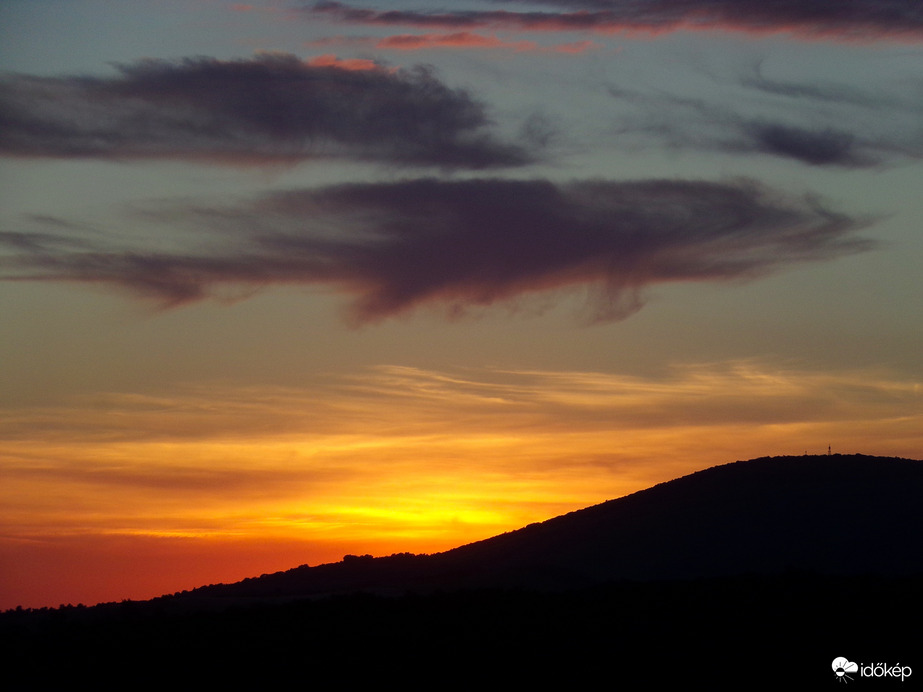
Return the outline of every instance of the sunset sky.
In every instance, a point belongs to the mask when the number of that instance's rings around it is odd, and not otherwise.
[[[715,465],[760,456],[833,452],[923,457],[923,4],[901,0],[441,0],[235,3],[216,0],[3,0],[0,20],[0,609],[141,598],[364,553],[434,552],[510,530]]]

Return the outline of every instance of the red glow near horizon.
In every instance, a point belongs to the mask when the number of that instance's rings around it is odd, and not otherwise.
[[[0,609],[147,598],[217,582],[229,582],[302,565],[338,561],[345,554],[433,553],[489,537],[737,459],[817,449],[816,440],[838,440],[841,449],[868,451],[906,457],[919,447],[919,417],[901,407],[902,415],[881,415],[882,401],[898,406],[915,392],[915,384],[883,378],[877,373],[816,373],[762,368],[758,362],[683,368],[667,380],[589,372],[482,372],[482,377],[388,365],[363,375],[361,389],[350,379],[313,386],[309,392],[276,388],[198,388],[169,396],[115,396],[66,409],[36,410],[8,423],[4,477],[0,497],[7,507],[0,544]],[[849,390],[852,404],[818,410],[817,400],[836,399]],[[768,424],[754,425],[765,411],[775,411]],[[697,401],[693,417],[687,402]]]

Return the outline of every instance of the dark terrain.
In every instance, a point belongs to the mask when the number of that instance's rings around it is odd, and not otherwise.
[[[642,689],[720,681],[740,689],[805,689],[837,683],[829,663],[836,657],[913,666],[918,673],[905,681],[862,679],[862,687],[896,685],[911,690],[923,681],[923,650],[917,630],[923,608],[923,462],[861,455],[762,458],[711,468],[634,494],[437,555],[349,556],[339,563],[294,569],[226,585],[213,585],[148,601],[0,613],[0,635],[11,689],[44,689],[55,681],[89,681],[98,689],[155,685],[265,687],[283,684],[309,689],[359,689],[372,685],[418,689]]]

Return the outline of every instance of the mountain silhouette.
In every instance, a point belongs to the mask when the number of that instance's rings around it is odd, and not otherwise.
[[[832,575],[923,575],[923,552],[915,549],[923,530],[923,461],[859,455],[760,458],[714,467],[617,499],[435,555],[419,556],[404,554],[378,558],[348,556],[340,563],[295,569],[227,585],[205,587],[191,592],[199,597],[289,597],[355,592],[396,593],[464,588],[519,587],[555,590],[588,586],[619,580],[668,580],[802,572]]]
[[[923,675],[917,640],[906,629],[923,616],[923,551],[918,550],[923,528],[923,461],[860,455],[761,458],[714,467],[636,493],[434,555],[346,556],[342,561],[209,586],[145,601],[0,613],[0,657],[7,671],[31,671],[26,677],[6,676],[7,689],[48,689],[87,680],[96,689],[125,689],[142,680],[149,687],[268,689],[291,684],[325,690],[388,686],[400,689],[648,689],[670,684],[708,683],[717,689],[810,688],[834,684],[833,659],[915,665],[914,681]]]

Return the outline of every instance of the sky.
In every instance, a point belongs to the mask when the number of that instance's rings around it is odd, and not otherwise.
[[[0,13],[0,609],[140,599],[358,554],[431,553],[508,531],[719,464],[762,456],[833,452],[920,457],[923,446],[923,273],[923,7],[903,0],[483,0],[232,3],[221,0],[4,0]]]

